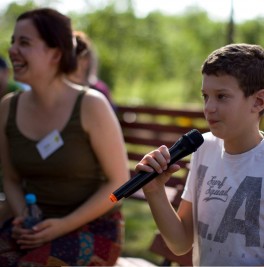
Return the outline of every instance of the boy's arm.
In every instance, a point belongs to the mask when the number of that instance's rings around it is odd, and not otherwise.
[[[159,191],[151,192],[145,192],[145,195],[149,204],[153,217],[167,245],[173,253],[177,255],[181,255],[186,253],[192,248],[193,240],[193,231],[192,208],[192,203],[184,200],[182,200],[177,213],[169,201],[166,194],[165,187]]]
[[[148,202],[155,221],[169,248],[177,255],[185,254],[192,248],[193,238],[193,226],[192,203],[182,200],[178,212],[176,212],[167,197],[165,189],[165,185],[173,173],[178,171],[181,167],[176,163],[169,166],[170,158],[169,149],[163,145],[147,154],[143,158],[136,166],[135,170],[138,172],[141,171],[149,172],[156,171],[159,175],[143,187],[143,191]]]

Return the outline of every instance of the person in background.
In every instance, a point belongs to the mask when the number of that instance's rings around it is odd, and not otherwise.
[[[261,46],[246,44],[231,44],[213,51],[205,61],[202,67],[202,93],[204,100],[204,113],[210,128],[210,132],[203,134],[204,142],[192,156],[190,170],[180,206],[177,212],[173,210],[166,196],[164,185],[171,175],[180,168],[177,164],[167,165],[170,160],[170,155],[166,146],[162,146],[146,155],[136,167],[137,171],[151,171],[156,170],[160,175],[145,186],[143,190],[159,229],[169,248],[177,255],[184,254],[193,248],[193,266],[264,266],[263,248],[264,240],[264,148],[263,133],[259,128],[260,120],[264,110],[264,50]]]
[[[22,90],[21,89],[21,87],[14,81],[10,80],[10,70],[6,61],[4,57],[0,56],[0,98],[1,98],[8,93],[18,91]],[[3,222],[7,219],[11,217],[11,214],[9,206],[6,200],[6,199],[5,195],[3,191],[2,176],[2,169],[0,166],[0,226],[1,226]],[[1,166],[1,161],[0,164]]]
[[[2,97],[7,91],[8,87],[9,71],[6,61],[0,56],[0,97]]]
[[[1,56],[0,57],[0,98],[2,98],[5,94],[22,90],[22,87],[16,82],[10,79],[10,71],[7,63],[5,59]]]
[[[114,265],[121,252],[123,237],[123,219],[120,205],[116,206],[111,203],[108,197],[111,192],[128,180],[128,161],[121,129],[115,114],[106,98],[100,93],[91,89],[79,90],[68,85],[63,81],[63,77],[74,71],[77,63],[70,18],[49,7],[27,11],[18,16],[13,32],[9,54],[14,72],[14,79],[30,85],[31,90],[7,95],[2,99],[0,107],[0,148],[4,177],[4,189],[14,217],[6,222],[0,230],[0,266],[107,266]],[[37,197],[37,202],[45,218],[31,229],[23,229],[25,202],[24,195],[27,193],[34,193]]]
[[[114,105],[108,85],[98,77],[98,58],[94,47],[90,39],[84,32],[80,31],[74,31],[73,34],[76,39],[77,66],[76,71],[70,73],[67,77],[69,82],[79,85],[83,86],[87,86],[94,89],[99,91],[104,94],[114,108]]]

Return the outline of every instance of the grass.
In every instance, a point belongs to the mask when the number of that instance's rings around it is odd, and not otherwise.
[[[132,257],[143,258],[155,264],[159,264],[163,258],[149,251],[149,247],[151,244],[155,234],[157,228],[152,216],[147,202],[143,201],[136,200],[130,199],[125,199],[123,202],[123,211],[125,218],[125,240],[123,252],[123,256]]]

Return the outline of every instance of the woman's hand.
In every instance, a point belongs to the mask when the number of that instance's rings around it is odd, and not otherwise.
[[[162,146],[161,146],[157,149],[145,155],[141,161],[136,165],[135,169],[138,173],[140,171],[151,172],[155,171],[160,174],[156,179],[154,179],[143,187],[144,192],[147,192],[156,191],[168,181],[172,174],[180,169],[180,166],[176,164],[171,164],[173,165],[167,166],[170,161],[170,156],[169,149],[164,145]]]
[[[19,216],[15,218],[14,219],[12,222],[13,226],[12,231],[12,238],[17,239],[15,240],[19,240],[23,235],[32,233],[32,231],[31,229],[27,229],[23,228],[23,224],[24,218],[20,216]]]
[[[31,229],[30,230],[26,229],[19,230],[19,235],[16,234],[15,240],[16,239],[17,239],[17,243],[20,247],[22,249],[30,249],[42,246],[42,245],[59,237],[68,233],[66,227],[65,222],[64,224],[63,219],[48,219],[41,222],[36,225]],[[18,232],[16,228],[16,233]]]

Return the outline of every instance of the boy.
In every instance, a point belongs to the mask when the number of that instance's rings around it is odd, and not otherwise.
[[[193,247],[193,264],[207,266],[223,266],[232,265],[241,266],[264,265],[264,207],[263,203],[264,185],[263,181],[264,171],[264,146],[263,135],[259,128],[260,119],[264,109],[264,49],[258,45],[240,44],[231,44],[214,51],[205,61],[202,67],[202,93],[204,100],[204,113],[211,131],[203,135],[205,140],[201,147],[192,155],[191,167],[179,209],[175,212],[167,199],[163,184],[169,179],[171,174],[179,169],[178,165],[174,164],[167,168],[170,157],[167,147],[163,146],[145,156],[136,167],[137,171],[151,171],[155,170],[161,174],[158,178],[153,180],[143,188],[154,218],[169,248],[176,254],[184,254]]]

